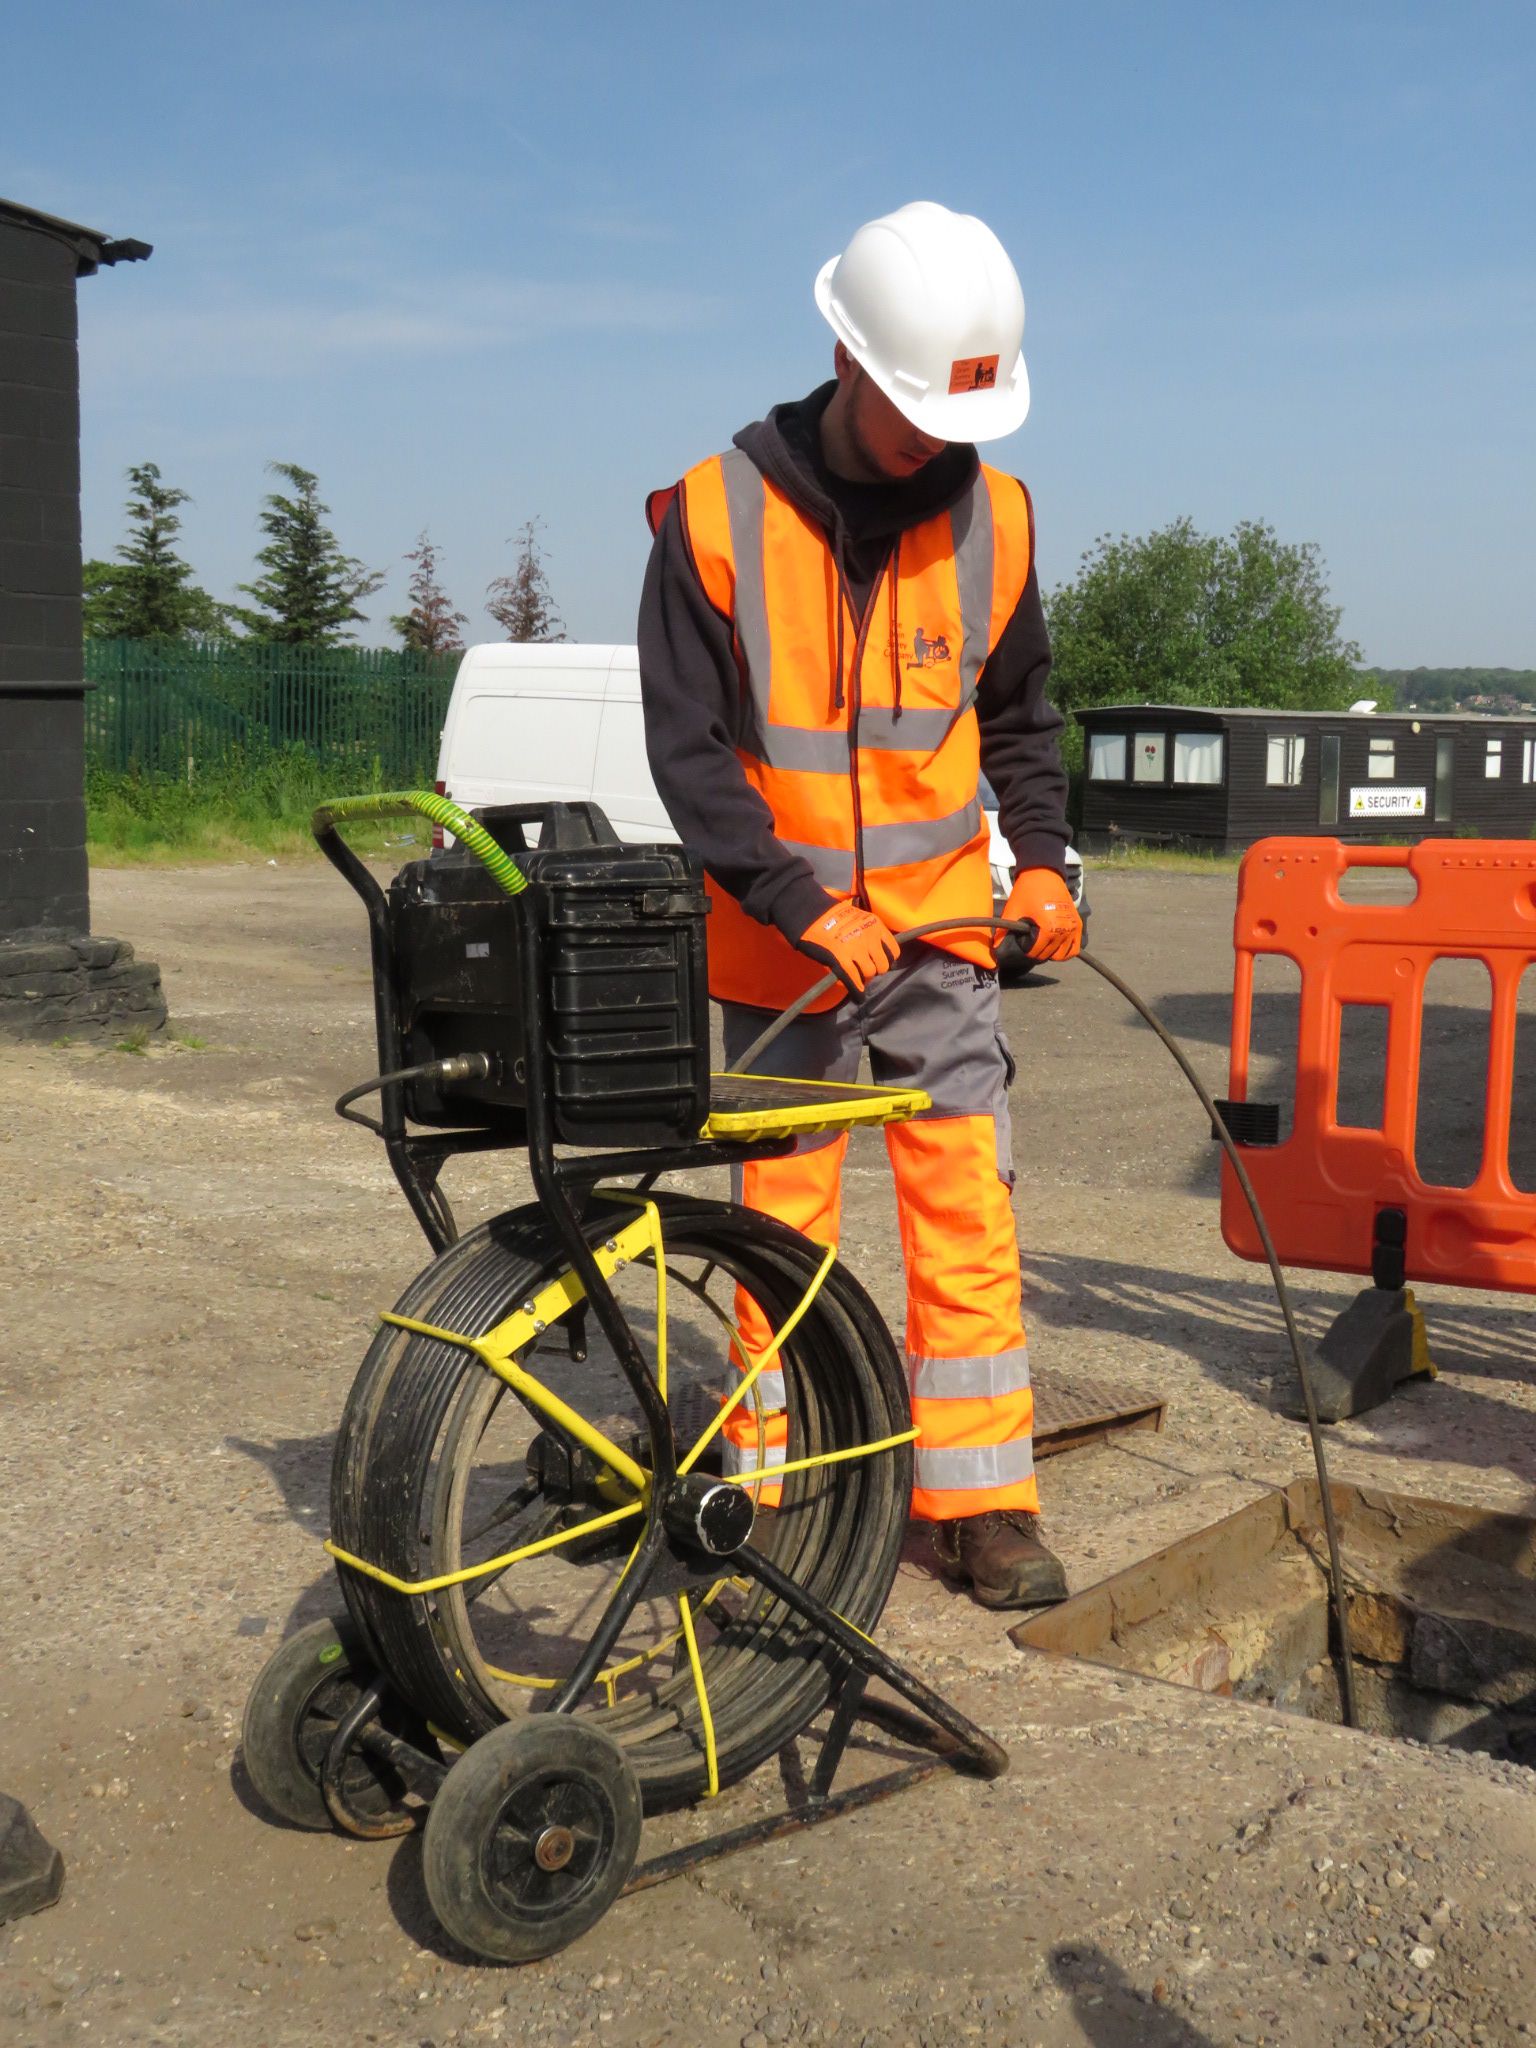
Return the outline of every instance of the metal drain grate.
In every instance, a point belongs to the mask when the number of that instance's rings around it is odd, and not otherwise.
[[[1053,1375],[1035,1382],[1034,1450],[1037,1458],[1071,1450],[1123,1430],[1162,1430],[1166,1405],[1163,1399],[1147,1391],[1086,1374]]]

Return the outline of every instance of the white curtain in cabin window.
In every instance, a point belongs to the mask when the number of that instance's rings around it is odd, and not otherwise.
[[[1095,734],[1090,737],[1089,758],[1089,780],[1094,781],[1123,781],[1126,777],[1127,755],[1127,742],[1125,734]]]
[[[1305,734],[1268,734],[1266,745],[1266,785],[1272,787],[1295,787],[1301,785],[1306,743]]]
[[[1223,780],[1223,746],[1221,733],[1176,733],[1174,740],[1173,778],[1174,783],[1217,785]]]

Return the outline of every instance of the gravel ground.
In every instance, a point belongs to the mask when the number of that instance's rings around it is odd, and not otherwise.
[[[0,1048],[10,1229],[1,1321],[0,1529],[9,1566],[1,1592],[0,1787],[24,1798],[69,1865],[61,1904],[0,1932],[0,2039],[205,2044],[546,2042],[955,2044],[1520,2043],[1535,2033],[1531,1777],[1486,1758],[1383,1741],[1015,1651],[1004,1628],[936,1580],[914,1535],[882,1635],[1014,1751],[1011,1776],[991,1786],[945,1776],[848,1821],[772,1844],[626,1902],[567,1954],[516,1973],[473,1964],[441,1938],[425,1906],[416,1839],[375,1846],[280,1829],[256,1813],[237,1762],[239,1720],[252,1677],[283,1634],[336,1604],[322,1555],[330,1435],[375,1315],[422,1262],[422,1243],[370,1141],[330,1118],[329,1100],[370,1065],[366,945],[353,899],[318,865],[97,875],[94,924],[161,962],[179,1037],[142,1055],[86,1047]],[[1198,1110],[1151,1039],[1083,969],[1064,969],[1004,998],[1021,1077],[1014,1104],[1020,1219],[1036,1370],[1116,1375],[1167,1397],[1166,1432],[1047,1463],[1044,1504],[1078,1588],[1305,1471],[1305,1434],[1276,1411],[1288,1364],[1265,1276],[1226,1254],[1214,1223],[1215,1161]],[[1523,1302],[1448,1292],[1426,1303],[1442,1375],[1330,1434],[1336,1473],[1367,1483],[1528,1511],[1536,1474],[1536,1351]],[[1135,872],[1096,877],[1093,944],[1186,1034],[1208,1079],[1223,1082],[1232,880]],[[858,1140],[849,1166],[846,1253],[892,1315],[900,1299],[893,1215],[879,1142]],[[482,1158],[453,1182],[465,1216],[526,1198],[509,1161]],[[793,1757],[722,1799],[726,1823],[765,1809],[799,1767]],[[1299,1302],[1316,1330],[1353,1290],[1345,1279],[1298,1275]],[[1436,1100],[1448,1133],[1466,1120],[1472,1078]],[[647,1853],[703,1827],[693,1814],[652,1825]],[[1439,1021],[1446,1044],[1466,1036],[1453,1005]]]

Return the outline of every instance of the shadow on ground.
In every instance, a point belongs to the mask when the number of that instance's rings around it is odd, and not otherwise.
[[[1230,1279],[1211,1281],[1168,1269],[1062,1253],[1033,1253],[1026,1260],[1026,1316],[1051,1327],[1108,1331],[1186,1355],[1211,1381],[1272,1411],[1285,1412],[1295,1394],[1294,1370],[1277,1303],[1268,1279],[1239,1268]],[[1438,1380],[1405,1384],[1387,1403],[1348,1425],[1373,1437],[1391,1455],[1443,1459],[1451,1441],[1476,1450],[1476,1462],[1536,1480],[1536,1417],[1477,1387],[1478,1380],[1536,1384],[1536,1326],[1522,1306],[1500,1307],[1432,1299],[1425,1306],[1432,1354],[1441,1370]],[[1344,1306],[1347,1296],[1292,1283],[1292,1295],[1304,1334],[1315,1341]]]
[[[1064,1944],[1051,1951],[1050,1966],[1054,1979],[1072,1999],[1073,2015],[1093,2048],[1219,2048],[1213,2038],[1164,2008],[1149,2004],[1120,1967],[1103,1950],[1088,1944]]]

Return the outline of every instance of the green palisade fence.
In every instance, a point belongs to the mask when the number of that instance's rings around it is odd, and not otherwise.
[[[86,640],[86,757],[92,770],[193,782],[265,754],[301,747],[343,788],[365,787],[378,775],[385,787],[430,785],[458,656],[413,654],[388,650],[271,646],[239,641],[168,643],[138,640]]]

